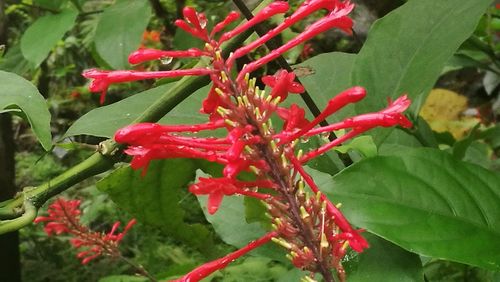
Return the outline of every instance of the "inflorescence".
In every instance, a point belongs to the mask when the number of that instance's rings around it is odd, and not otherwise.
[[[224,165],[222,178],[202,178],[188,188],[194,195],[208,195],[208,211],[212,214],[216,212],[225,196],[241,195],[258,199],[265,203],[268,215],[272,218],[272,231],[245,247],[223,258],[204,264],[176,281],[198,281],[262,244],[272,241],[287,249],[289,258],[295,266],[311,273],[305,280],[313,282],[314,273],[320,273],[326,281],[334,281],[331,269],[336,269],[337,276],[342,282],[346,278],[341,262],[349,247],[360,253],[369,245],[357,229],[353,228],[340,211],[320,190],[304,167],[307,162],[350,139],[375,127],[411,126],[411,122],[402,114],[411,104],[405,95],[391,102],[387,108],[378,112],[355,116],[327,126],[317,126],[326,118],[349,104],[358,102],[366,96],[365,88],[353,87],[333,97],[319,116],[310,121],[305,118],[305,110],[298,105],[283,106],[288,94],[298,94],[304,92],[304,87],[295,81],[295,74],[282,70],[271,76],[265,76],[260,79],[271,91],[266,91],[258,87],[256,78],[250,78],[251,73],[294,47],[331,28],[338,28],[351,34],[353,22],[348,16],[354,7],[349,1],[329,0],[306,0],[299,8],[263,36],[237,49],[225,58],[222,54],[220,45],[275,15],[287,13],[290,7],[286,1],[274,1],[259,12],[251,19],[226,32],[226,27],[239,18],[238,12],[230,12],[224,20],[218,23],[209,31],[205,14],[199,13],[189,6],[183,9],[184,19],[177,20],[174,24],[205,43],[203,50],[194,48],[182,51],[168,51],[152,49],[140,49],[130,55],[129,60],[132,65],[151,60],[178,58],[208,58],[211,65],[207,67],[179,70],[146,72],[134,71],[107,71],[92,69],[83,73],[85,77],[92,79],[90,90],[100,92],[102,102],[110,84],[148,79],[184,76],[210,76],[212,87],[202,105],[201,112],[209,116],[207,123],[192,125],[163,125],[152,123],[133,124],[116,132],[115,141],[129,145],[125,152],[133,157],[131,165],[134,169],[141,169],[145,172],[151,160],[174,158],[200,158]],[[326,10],[328,14],[316,20],[297,36],[266,55],[247,64],[233,76],[235,61],[251,52],[299,21],[319,10]],[[315,149],[306,152],[296,149],[298,141],[317,135],[327,134],[337,130],[345,130],[344,135]],[[196,137],[196,132],[226,129],[227,137]],[[251,171],[256,178],[252,181],[244,181],[237,178],[242,171]],[[283,129],[275,128],[270,120],[274,114],[284,121]]]

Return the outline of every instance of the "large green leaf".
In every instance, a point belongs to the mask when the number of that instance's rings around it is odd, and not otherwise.
[[[72,125],[64,135],[66,137],[84,134],[109,138],[113,136],[116,130],[129,124],[139,116],[152,104],[171,88],[170,83],[137,94],[113,104],[94,109],[83,116]],[[164,124],[186,124],[203,123],[207,121],[207,117],[200,114],[199,111],[202,101],[208,92],[209,88],[205,87],[198,90],[172,110],[163,118],[158,122]]]
[[[395,98],[407,92],[414,101],[413,109],[418,110],[425,97],[433,86],[447,62],[458,48],[473,32],[481,16],[492,1],[488,0],[412,0],[376,22],[369,32],[367,41],[357,56],[354,66],[352,76],[353,83],[364,86],[368,91],[367,97],[361,102],[356,105],[356,111],[360,113],[378,110],[386,106],[386,97]]]
[[[49,150],[52,146],[52,140],[50,128],[50,120],[51,116],[44,98],[33,84],[16,74],[0,71],[0,112],[22,112],[22,116],[29,122],[34,133],[37,137],[45,150]]]
[[[368,240],[370,247],[360,254],[352,258],[348,254],[347,259],[344,263],[347,273],[347,282],[353,282],[381,281],[388,282],[419,282],[423,281],[423,273],[422,264],[419,256],[409,252],[391,243],[372,234],[366,233],[362,235]]]
[[[343,202],[343,211],[351,222],[372,232],[413,252],[428,256],[447,259],[495,270],[500,269],[500,183],[500,176],[478,166],[456,160],[451,155],[435,149],[421,148],[402,151],[396,156],[383,156],[367,159],[351,166],[334,177],[318,172],[312,172],[319,185],[334,202]]]
[[[129,67],[128,61],[128,57],[130,53],[138,48],[141,41],[141,37],[147,26],[151,17],[151,9],[147,0],[120,0],[113,5],[105,9],[102,14],[95,33],[95,47],[101,58],[105,60],[113,69],[124,69]]]
[[[46,58],[50,51],[63,36],[68,31],[72,28],[78,14],[78,12],[74,9],[66,9],[56,14],[48,14],[38,19],[26,30],[21,39],[21,50],[25,58],[35,67],[36,67]]]
[[[206,254],[212,251],[213,243],[210,231],[200,223],[187,223],[188,218],[199,218],[199,216],[191,216],[198,210],[202,218],[201,211],[197,208],[195,198],[189,198],[186,185],[195,179],[196,162],[189,159],[171,159],[151,163],[146,176],[141,177],[141,172],[132,170],[129,166],[119,168],[96,184],[98,189],[108,194],[114,202],[134,216],[142,223],[158,227],[165,233],[198,249]],[[189,205],[189,214],[183,209],[183,205]]]
[[[301,71],[309,74],[299,79],[322,110],[329,100],[342,91],[352,86],[351,81],[351,74],[356,55],[346,53],[334,52],[332,53],[327,53],[316,56],[298,65],[296,71],[299,75]],[[330,121],[339,121],[343,118],[354,114],[353,106],[349,106],[331,117]]]

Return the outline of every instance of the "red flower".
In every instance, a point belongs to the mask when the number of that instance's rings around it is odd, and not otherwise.
[[[266,85],[272,88],[271,96],[274,98],[280,97],[282,101],[288,97],[288,93],[303,93],[305,90],[303,86],[300,83],[294,82],[295,78],[295,74],[291,71],[290,73],[285,70],[280,70],[273,76],[266,76],[262,77],[262,82]]]
[[[81,259],[82,264],[86,264],[99,256],[104,255],[115,257],[119,255],[118,245],[130,228],[136,223],[135,219],[130,220],[129,222],[121,233],[115,233],[121,222],[115,222],[111,230],[107,234],[92,231],[87,227],[80,223],[80,218],[81,212],[79,208],[80,200],[73,200],[67,201],[61,197],[49,206],[48,210],[49,216],[39,216],[34,221],[35,223],[46,222],[44,229],[48,236],[54,234],[58,235],[68,233],[74,237],[70,239],[70,243],[77,249],[83,248],[86,249],[77,254],[77,258]]]

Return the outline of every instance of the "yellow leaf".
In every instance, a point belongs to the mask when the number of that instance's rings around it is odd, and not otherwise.
[[[481,121],[477,118],[473,117],[464,117],[460,115],[467,109],[467,98],[452,91],[438,88],[432,90],[426,100],[421,110],[420,115],[423,119],[427,121],[432,129],[437,132],[449,132],[457,139],[461,139],[473,127]]]

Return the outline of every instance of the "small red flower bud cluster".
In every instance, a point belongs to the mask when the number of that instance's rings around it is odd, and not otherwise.
[[[103,233],[91,231],[88,227],[81,224],[80,221],[81,212],[79,208],[80,204],[80,200],[67,200],[60,198],[49,206],[48,210],[49,216],[40,216],[35,219],[34,223],[46,222],[44,229],[48,236],[64,234],[69,234],[74,237],[70,239],[70,243],[77,249],[84,248],[77,254],[77,258],[81,259],[81,264],[86,264],[102,255],[113,257],[115,258],[120,256],[120,252],[118,246],[120,242],[131,227],[136,223],[135,219],[130,220],[124,229],[121,233],[116,233],[121,222],[115,222],[108,233]]]
[[[116,131],[115,141],[129,145],[125,152],[133,157],[131,167],[145,171],[150,161],[156,159],[179,158],[199,158],[222,164],[224,168],[222,178],[201,178],[188,189],[196,195],[208,195],[208,212],[214,214],[225,196],[241,195],[258,199],[265,203],[274,230],[239,251],[201,266],[177,281],[198,281],[254,248],[271,240],[288,250],[288,256],[295,266],[313,273],[321,273],[325,281],[335,281],[330,269],[336,269],[338,278],[343,281],[345,277],[341,261],[349,247],[359,253],[369,246],[365,239],[352,227],[339,210],[319,189],[312,178],[303,167],[307,162],[348,140],[373,128],[394,126],[411,127],[411,122],[401,113],[411,105],[406,96],[398,98],[385,109],[378,112],[356,116],[328,126],[317,127],[325,119],[347,105],[359,101],[366,96],[365,88],[353,87],[333,97],[319,116],[309,122],[305,117],[305,110],[296,104],[286,107],[281,103],[290,95],[304,92],[304,87],[295,81],[295,74],[282,70],[271,76],[265,76],[260,79],[271,91],[265,91],[256,86],[256,78],[250,78],[250,73],[294,47],[330,28],[339,28],[350,34],[353,21],[347,16],[354,7],[349,1],[329,0],[307,0],[280,24],[258,39],[238,48],[227,57],[222,55],[221,44],[274,15],[286,13],[290,7],[286,1],[274,1],[255,15],[252,19],[229,31],[223,32],[226,26],[238,18],[238,13],[232,12],[209,32],[206,23],[206,16],[189,7],[183,9],[184,20],[176,20],[176,25],[206,43],[203,50],[169,51],[145,49],[133,53],[129,59],[133,63],[165,57],[208,57],[212,66],[207,68],[155,72],[106,71],[92,70],[83,74],[92,79],[91,90],[104,93],[111,83],[131,81],[142,79],[186,75],[208,75],[212,82],[212,87],[202,105],[201,112],[209,115],[209,122],[193,125],[162,125],[150,123],[135,124]],[[317,20],[293,39],[266,55],[244,66],[235,77],[231,76],[235,60],[249,53],[294,24],[319,10],[326,10],[326,16]],[[299,140],[341,129],[347,132],[337,139],[307,152],[295,148]],[[224,128],[228,134],[224,137],[199,137],[194,133]],[[242,181],[238,177],[242,171],[253,172],[254,181]],[[274,127],[271,121],[272,115],[281,118],[284,124],[281,130]]]

